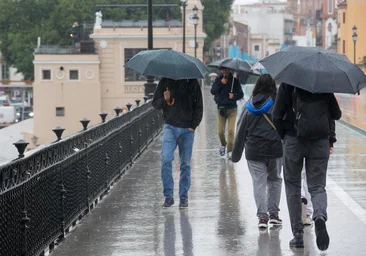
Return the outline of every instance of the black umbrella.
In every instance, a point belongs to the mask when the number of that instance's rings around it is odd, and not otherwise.
[[[252,70],[252,66],[250,62],[249,61],[238,58],[225,58],[225,59],[213,62],[207,65],[209,67],[213,67],[220,68],[222,67],[230,69],[234,71],[237,71],[246,72],[250,74],[261,75],[259,74],[261,73],[256,70]]]
[[[173,50],[164,49],[162,50],[150,50],[142,51],[137,54],[130,59],[124,66],[127,68],[133,69],[143,75],[150,75],[154,76],[170,78],[175,80],[195,78],[203,78],[208,71],[203,63],[198,59],[183,53]]]
[[[271,55],[259,61],[265,67],[268,72],[275,80],[295,86],[314,93],[350,93],[354,94],[358,92],[366,86],[366,76],[358,66],[350,62],[348,58],[344,55],[328,51],[324,49],[315,47],[305,47],[293,46]]]

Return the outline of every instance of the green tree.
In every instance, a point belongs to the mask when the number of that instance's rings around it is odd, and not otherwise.
[[[33,67],[34,50],[37,43],[37,37],[41,37],[43,45],[70,45],[71,41],[69,35],[73,24],[76,20],[79,24],[94,22],[96,7],[97,4],[146,4],[148,0],[39,0],[0,0],[0,51],[4,60],[9,66],[13,66],[17,68],[18,72],[23,73],[25,80],[32,80],[34,72]],[[226,31],[224,26],[228,21],[230,10],[233,0],[202,0],[204,7],[203,19],[204,29],[207,35],[205,42],[205,51],[208,51],[212,42],[218,38]],[[103,19],[120,20],[147,20],[147,8],[143,7],[124,7],[114,8],[100,7],[103,14]],[[153,4],[178,4],[174,7],[165,7],[153,8],[153,19],[181,19],[180,0],[153,0]]]
[[[225,31],[225,24],[228,23],[232,5],[234,0],[204,0],[203,3],[204,7],[203,18],[203,22],[204,30],[207,35],[204,46],[204,52],[208,52],[211,46],[211,43],[220,37]]]

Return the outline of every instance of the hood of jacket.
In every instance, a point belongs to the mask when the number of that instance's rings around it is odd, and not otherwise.
[[[259,94],[258,94],[247,102],[246,105],[247,110],[251,113],[256,114],[262,114],[268,112],[271,107],[273,106],[274,102],[274,100],[270,97],[265,95]]]

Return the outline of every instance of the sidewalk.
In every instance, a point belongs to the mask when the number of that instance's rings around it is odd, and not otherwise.
[[[1,148],[0,157],[0,164],[4,164],[2,163],[13,160],[17,158],[18,156],[18,152],[16,148],[13,144],[14,143],[21,139],[24,139],[22,133],[24,132],[31,131],[33,128],[33,119],[29,119],[25,120],[2,129],[0,129],[0,150]]]
[[[360,92],[360,95],[342,94],[336,94],[336,97],[340,106],[342,110],[342,116],[341,120],[347,123],[343,123],[353,126],[357,129],[366,133],[366,88]]]
[[[245,159],[235,165],[224,158],[218,157],[218,139],[216,133],[216,109],[211,97],[205,88],[205,111],[204,118],[196,133],[192,163],[192,181],[189,197],[189,208],[185,210],[178,210],[178,203],[168,209],[161,208],[163,200],[160,176],[160,155],[161,141],[158,137],[136,163],[111,190],[109,195],[98,204],[91,214],[82,220],[78,225],[55,250],[50,256],[86,255],[91,256],[148,255],[199,255],[217,256],[235,255],[248,256],[311,255],[334,256],[332,255],[353,256],[364,255],[364,249],[366,225],[366,203],[361,207],[361,202],[366,202],[366,184],[365,167],[366,137],[337,122],[338,141],[335,146],[335,152],[330,161],[328,175],[328,206],[329,219],[327,223],[331,241],[329,249],[325,252],[321,252],[316,249],[314,227],[305,228],[305,249],[291,250],[287,244],[292,237],[290,227],[284,189],[282,191],[280,216],[284,223],[282,228],[276,229],[272,227],[261,233],[257,227],[256,208],[253,196],[251,179]],[[178,180],[178,154],[176,154],[174,165],[174,178]],[[177,200],[178,187],[176,182],[175,199]]]

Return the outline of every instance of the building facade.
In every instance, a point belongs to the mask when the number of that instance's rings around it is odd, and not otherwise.
[[[64,53],[58,49],[47,51],[41,47],[35,55],[34,62],[35,71],[34,90],[35,99],[34,104],[34,130],[25,135],[28,142],[34,142],[30,147],[46,143],[52,141],[55,137],[52,129],[58,125],[65,128],[64,137],[82,129],[79,119],[88,118],[91,126],[101,121],[99,113],[104,112],[108,114],[107,118],[115,115],[114,109],[118,107],[125,108],[127,103],[135,104],[136,99],[142,100],[144,93],[144,85],[146,78],[133,70],[127,69],[123,66],[128,60],[140,51],[147,49],[147,21],[126,21],[114,22],[106,20],[102,20],[97,15],[93,33],[90,36],[95,46],[95,51],[87,52],[78,51],[71,54],[67,48]],[[153,25],[153,49],[170,49],[182,51],[183,42],[182,23],[178,21],[154,20]],[[206,36],[202,29],[202,15],[203,7],[200,0],[189,0],[186,9],[186,41],[185,46],[187,54],[194,56],[195,44],[195,29],[193,21],[193,7],[197,5],[199,18],[196,32],[197,44],[197,58],[202,60],[204,40]]]
[[[366,55],[366,15],[365,17],[366,9],[366,1],[362,0],[348,0],[341,2],[338,6],[338,53],[345,54],[351,61],[361,65],[362,66],[364,62],[364,58]],[[353,28],[355,25],[357,28],[357,32],[358,36],[356,42],[353,41]]]

